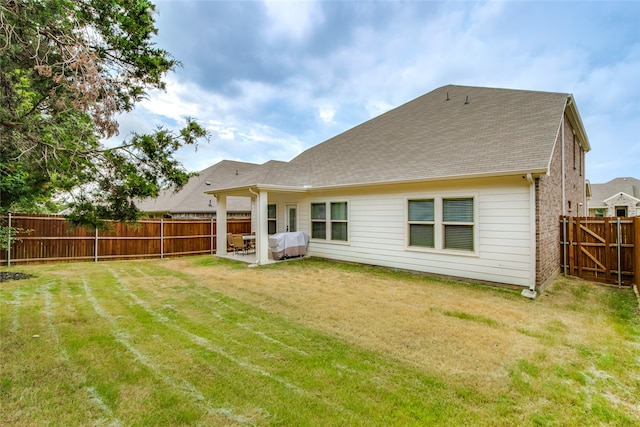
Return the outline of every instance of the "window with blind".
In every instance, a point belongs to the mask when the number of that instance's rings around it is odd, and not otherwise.
[[[311,237],[315,239],[326,239],[326,203],[311,203]]]
[[[348,240],[347,207],[347,202],[331,202],[331,240],[346,241]]]
[[[443,248],[457,250],[474,251],[474,202],[473,198],[445,198],[442,205],[443,243]]]
[[[268,234],[276,234],[277,230],[277,212],[276,205],[274,204],[268,204],[267,209],[268,230]]]
[[[316,239],[327,239],[337,241],[348,241],[348,206],[347,202],[318,202],[316,203],[311,203],[311,238]]]
[[[409,246],[418,246],[431,248],[435,248],[434,229],[435,224],[434,209],[434,199],[426,199],[422,200],[408,200]]]

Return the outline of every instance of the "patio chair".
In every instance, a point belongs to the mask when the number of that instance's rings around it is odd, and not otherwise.
[[[242,251],[246,254],[247,250],[247,246],[244,240],[243,239],[242,235],[233,235],[233,244],[234,252],[237,253],[238,251]]]
[[[227,251],[232,250],[235,252],[235,250],[233,238],[233,234],[231,233],[227,233]]]

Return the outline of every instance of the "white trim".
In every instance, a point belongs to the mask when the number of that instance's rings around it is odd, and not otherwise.
[[[285,231],[288,232],[292,232],[299,231],[298,210],[298,204],[296,203],[287,203],[285,207]],[[290,212],[291,210],[295,210],[295,219],[294,230],[290,230]]]
[[[526,178],[529,183],[529,211],[530,219],[529,217],[530,240],[530,266],[529,277],[530,283],[529,287],[531,290],[535,290],[536,280],[537,259],[536,218],[536,204],[535,181],[530,174],[527,174]]]
[[[310,240],[326,243],[341,245],[350,245],[351,239],[351,233],[352,229],[351,225],[351,200],[347,198],[335,197],[328,197],[330,198],[315,199],[311,199],[308,201],[309,207],[309,232]],[[340,220],[334,222],[345,222],[347,225],[347,240],[334,240],[332,234],[332,229],[331,225],[333,222],[331,216],[331,203],[347,203],[347,217],[346,221]],[[313,238],[313,222],[311,204],[325,204],[325,219],[323,220],[325,224],[325,238]],[[321,220],[315,220],[315,222],[321,222]]]
[[[422,252],[477,257],[480,255],[479,240],[479,196],[477,192],[449,192],[445,193],[433,194],[426,193],[407,196],[404,199],[404,223],[405,221],[404,233],[405,251],[410,252]],[[474,220],[472,224],[473,228],[473,251],[450,249],[444,248],[444,233],[445,222],[443,218],[444,199],[463,199],[465,198],[471,198],[473,202],[473,210]],[[434,200],[434,248],[415,246],[410,246],[408,207],[409,200]]]

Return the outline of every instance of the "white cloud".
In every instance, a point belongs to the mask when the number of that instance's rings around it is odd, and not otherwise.
[[[326,104],[323,104],[318,107],[319,112],[319,116],[324,123],[335,123],[334,118],[335,113],[336,111],[334,107],[330,105]]]
[[[222,7],[216,2],[190,2],[198,12],[188,16],[208,20],[212,13],[230,13],[216,18],[228,25],[214,27],[210,33],[218,35],[204,52],[189,56],[197,63],[184,63],[185,68],[203,70],[198,76],[211,76],[199,85],[188,80],[191,74],[179,71],[167,81],[167,93],[155,93],[138,108],[139,118],[124,118],[121,128],[145,129],[161,122],[177,126],[187,114],[196,118],[215,134],[211,143],[200,147],[197,155],[183,155],[189,169],[200,169],[225,158],[262,163],[271,159],[288,160],[303,150],[383,112],[447,83],[574,93],[594,151],[587,156],[587,178],[600,183],[619,175],[638,175],[640,96],[640,35],[637,25],[640,9],[636,2],[479,2],[339,2],[267,1],[263,3],[243,2],[241,7]],[[206,42],[196,29],[180,31],[186,53]],[[251,12],[251,27],[235,21]],[[234,39],[241,41],[242,51],[232,49]],[[182,8],[176,7],[172,13],[180,13]],[[171,52],[180,59],[180,51]],[[216,61],[207,61],[214,54]]]
[[[266,36],[271,40],[287,39],[297,42],[303,41],[312,31],[315,26],[323,20],[322,14],[320,9],[315,1],[305,0],[294,1],[272,0],[265,0],[264,2],[269,20],[269,25],[266,29]]]

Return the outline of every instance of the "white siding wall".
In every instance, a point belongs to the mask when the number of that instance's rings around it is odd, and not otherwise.
[[[349,219],[349,242],[338,242],[311,240],[309,246],[309,254],[313,256],[392,267],[522,286],[530,286],[531,270],[535,268],[535,258],[531,251],[529,199],[529,185],[522,177],[513,178],[472,180],[389,187],[384,191],[361,190],[357,193],[338,192],[312,193],[304,197],[289,195],[270,195],[269,203],[277,202],[278,206],[278,230],[283,231],[286,203],[298,203],[299,230],[310,234],[310,203],[318,201],[348,201]],[[475,215],[476,249],[474,253],[409,248],[407,236],[408,229],[406,207],[408,199],[433,197],[475,197]]]

